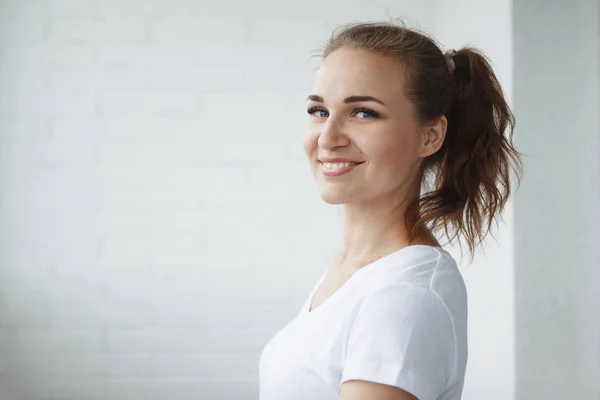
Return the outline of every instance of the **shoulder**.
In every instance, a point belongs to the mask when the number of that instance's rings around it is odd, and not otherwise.
[[[386,268],[382,268],[379,273],[375,275],[370,283],[368,293],[373,294],[389,287],[396,287],[397,291],[421,292],[425,290],[438,296],[444,302],[453,298],[462,297],[466,298],[466,287],[461,273],[456,262],[449,252],[441,248],[428,246],[411,246],[398,252],[391,257]]]
[[[349,327],[345,365],[343,380],[361,380],[387,384],[407,391],[423,399],[435,398],[450,384],[464,375],[464,366],[466,359],[466,290],[456,264],[449,253],[434,248],[424,249],[411,249],[410,254],[406,253],[385,268],[358,303],[352,322]]]
[[[421,324],[425,327],[430,324],[442,324],[434,328],[446,331],[451,330],[461,352],[466,346],[468,303],[466,285],[456,262],[449,252],[440,248],[425,246],[416,246],[391,260],[389,265],[373,278],[357,306],[355,316],[373,313],[382,317],[380,323],[398,324],[399,328],[406,327],[408,321],[414,324]]]

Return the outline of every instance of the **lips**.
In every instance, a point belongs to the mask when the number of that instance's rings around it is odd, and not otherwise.
[[[350,165],[359,165],[365,162],[363,161],[345,161],[341,162],[321,162],[321,164],[328,165],[328,166],[345,165],[349,164]]]
[[[363,163],[364,161],[359,162],[353,161],[346,161],[342,162],[321,162],[321,171],[324,176],[329,177],[336,177],[344,175],[351,171]]]
[[[365,162],[363,161],[359,161],[347,158],[319,158],[318,161],[322,163],[352,163],[359,164]]]

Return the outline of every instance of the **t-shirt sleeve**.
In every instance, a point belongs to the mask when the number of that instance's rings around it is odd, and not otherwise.
[[[456,350],[453,324],[448,309],[438,295],[425,287],[396,285],[384,288],[368,295],[361,301],[356,316],[349,333],[341,382],[349,380],[362,380],[385,384],[400,388],[414,395],[420,400],[435,400],[444,390],[455,368]]]

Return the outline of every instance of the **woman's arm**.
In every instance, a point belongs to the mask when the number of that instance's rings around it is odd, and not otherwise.
[[[367,381],[357,380],[350,380],[342,383],[339,400],[418,400],[416,397],[402,389],[392,386]]]

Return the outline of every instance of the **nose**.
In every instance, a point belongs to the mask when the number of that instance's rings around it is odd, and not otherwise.
[[[329,117],[323,126],[323,129],[318,138],[318,144],[322,149],[327,150],[333,149],[333,148],[346,146],[349,144],[349,140],[347,136],[343,131],[343,126],[337,121],[333,118]]]

